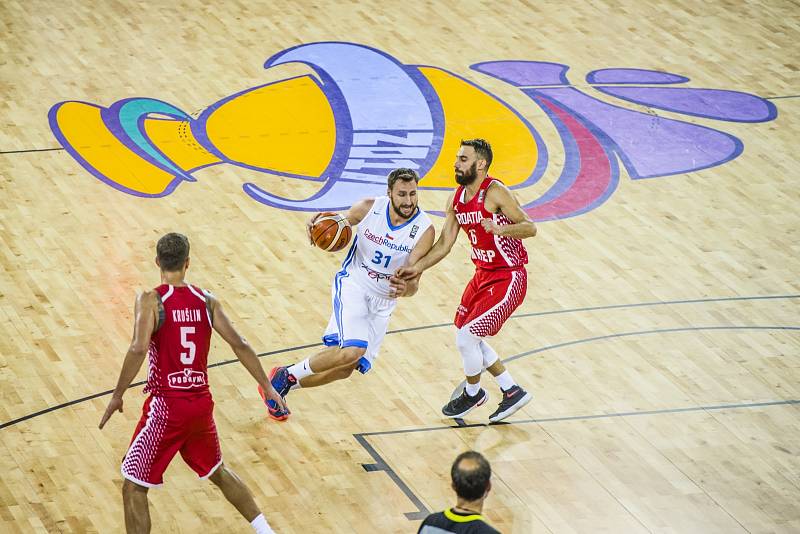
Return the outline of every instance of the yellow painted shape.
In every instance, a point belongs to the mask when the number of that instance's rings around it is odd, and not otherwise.
[[[198,143],[193,136],[188,122],[182,121],[153,119],[149,118],[144,120],[145,132],[156,147],[171,161],[182,170],[189,170],[204,165],[220,162],[221,160],[209,152]]]
[[[63,136],[75,151],[90,165],[109,180],[136,192],[153,195],[162,193],[175,177],[143,159],[118,140],[107,128],[103,122],[98,107],[80,102],[66,102],[57,109],[56,120]]]
[[[207,120],[207,135],[215,147],[231,160],[268,170],[309,176],[319,176],[324,172],[333,156],[336,140],[336,130],[333,112],[324,93],[310,77],[302,76],[252,90],[221,105]]]
[[[483,138],[491,143],[493,151],[493,162],[490,168],[490,175],[499,179],[509,186],[522,183],[532,175],[538,160],[538,148],[533,134],[525,123],[507,106],[489,94],[443,70],[433,67],[419,67],[420,72],[429,80],[439,97],[444,113],[444,140],[439,157],[430,170],[420,181],[420,186],[439,187],[456,187],[453,165],[462,139]]]

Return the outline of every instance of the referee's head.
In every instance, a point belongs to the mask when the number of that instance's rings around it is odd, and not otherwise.
[[[476,451],[468,451],[459,455],[455,460],[451,469],[452,486],[458,496],[462,499],[469,501],[476,501],[484,498],[491,488],[491,467],[485,457]]]

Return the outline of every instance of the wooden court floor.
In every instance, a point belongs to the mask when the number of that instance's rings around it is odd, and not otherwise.
[[[292,418],[282,425],[268,420],[251,379],[219,338],[212,344],[210,377],[225,462],[245,480],[277,533],[414,533],[425,514],[455,504],[448,478],[451,461],[462,450],[479,449],[493,464],[493,485],[484,514],[503,533],[800,532],[800,185],[797,140],[800,136],[800,7],[796,1],[746,2],[402,2],[111,2],[0,1],[0,522],[0,532],[119,532],[123,530],[119,466],[144,401],[140,384],[126,393],[124,413],[96,429],[131,337],[134,296],[160,281],[153,261],[155,242],[166,231],[183,231],[192,241],[191,281],[216,293],[267,369],[312,355],[330,315],[330,282],[343,257],[309,248],[303,232],[307,212],[267,205],[256,198],[258,189],[296,202],[314,196],[323,182],[296,176],[324,170],[346,139],[344,127],[393,118],[395,88],[434,87],[421,100],[435,126],[409,126],[407,139],[428,136],[443,154],[422,181],[421,208],[443,209],[455,139],[485,135],[496,145],[494,170],[540,218],[538,236],[526,242],[530,254],[528,298],[491,344],[536,399],[502,425],[486,425],[500,392],[487,377],[491,401],[459,423],[443,419],[439,411],[463,376],[450,321],[472,269],[463,237],[446,260],[424,275],[418,296],[400,301],[373,371],[325,387],[291,392]],[[176,460],[165,474],[165,487],[149,492],[154,532],[250,532],[249,527],[214,487]],[[340,73],[327,79],[299,60],[264,69],[265,60],[293,47],[332,42],[397,72],[375,93],[379,73],[325,51]],[[644,71],[686,77],[683,87],[729,91],[668,93],[665,79],[643,79]],[[146,113],[131,131],[121,101],[134,98]],[[535,62],[549,78],[526,79],[511,62]],[[242,155],[236,165],[205,149],[212,141]],[[368,180],[343,196],[353,200],[376,189]],[[141,192],[168,187],[164,177],[184,176],[160,197]],[[340,104],[355,95],[346,121]],[[187,127],[205,121],[206,134]],[[264,91],[231,96],[266,84]]]

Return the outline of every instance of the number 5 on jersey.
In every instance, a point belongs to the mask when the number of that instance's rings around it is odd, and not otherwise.
[[[190,365],[195,361],[196,347],[195,342],[188,340],[187,335],[195,333],[195,327],[180,327],[181,346],[188,350],[188,352],[181,352],[180,357],[181,362],[186,365]]]

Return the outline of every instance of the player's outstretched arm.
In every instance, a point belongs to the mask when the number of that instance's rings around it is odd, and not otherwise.
[[[218,334],[228,343],[242,364],[261,387],[266,397],[276,402],[281,410],[287,411],[282,398],[274,389],[267,377],[255,352],[249,344],[236,330],[225,313],[221,303],[211,295],[207,295],[211,311],[213,327]]]
[[[418,260],[413,262],[411,256],[407,265],[398,269],[395,275],[400,278],[411,279],[418,277],[424,271],[435,265],[445,257],[451,250],[458,236],[459,227],[453,206],[453,195],[450,196],[447,202],[445,222],[441,234],[439,238],[427,253]]]
[[[110,400],[99,424],[101,430],[115,411],[123,412],[123,402],[122,397],[139,371],[146,355],[150,343],[150,339],[155,328],[157,313],[157,301],[156,292],[151,290],[144,292],[137,296],[135,307],[134,329],[133,338],[125,357],[118,381]]]
[[[519,203],[511,192],[505,185],[495,182],[487,189],[486,200],[486,206],[489,211],[502,213],[514,224],[499,226],[490,219],[483,219],[481,223],[484,229],[491,234],[523,239],[535,236],[537,232],[537,228],[535,224],[521,207]]]

